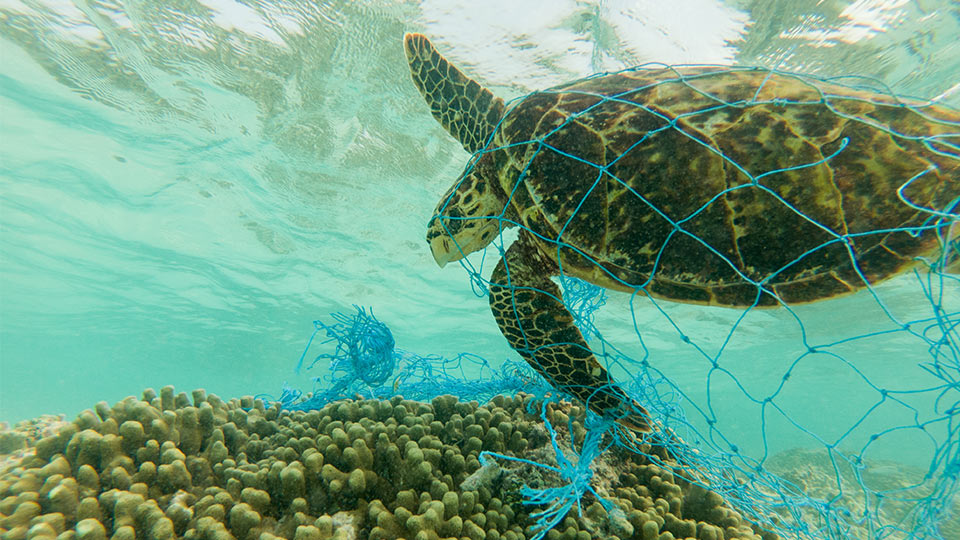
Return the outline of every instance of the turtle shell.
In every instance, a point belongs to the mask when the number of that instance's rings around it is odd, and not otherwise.
[[[508,215],[533,232],[543,252],[557,260],[562,272],[619,290],[639,290],[675,301],[733,306],[807,302],[855,291],[909,268],[919,256],[934,254],[947,225],[925,209],[943,211],[960,196],[960,113],[938,106],[905,103],[885,95],[802,76],[745,68],[641,69],[586,79],[530,95],[509,107],[486,153],[512,208]]]

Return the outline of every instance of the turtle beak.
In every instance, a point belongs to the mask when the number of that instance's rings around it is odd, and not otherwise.
[[[451,246],[450,238],[444,235],[440,235],[433,238],[430,242],[431,251],[435,260],[439,267],[443,268],[447,263],[458,259],[459,251],[455,245]]]

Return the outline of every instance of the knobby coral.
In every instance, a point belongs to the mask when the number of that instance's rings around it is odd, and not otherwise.
[[[524,488],[542,488],[563,483],[551,470],[513,461],[481,475],[480,453],[486,451],[556,466],[556,454],[539,415],[527,412],[531,396],[498,397],[484,406],[443,395],[426,404],[402,399],[333,402],[320,410],[289,412],[248,398],[225,401],[199,390],[190,397],[165,386],[158,395],[150,389],[139,399],[131,397],[111,406],[103,401],[52,436],[36,441],[35,452],[0,474],[0,532],[4,538],[115,539],[151,538],[254,539],[417,539],[517,540],[534,537],[537,506],[524,504]],[[717,495],[683,482],[666,470],[615,446],[593,460],[596,492],[617,508],[612,513],[591,494],[583,498],[584,513],[571,512],[546,534],[547,539],[582,540],[593,538],[658,540],[756,538],[761,536]],[[565,444],[584,436],[581,407],[550,404],[546,412]]]

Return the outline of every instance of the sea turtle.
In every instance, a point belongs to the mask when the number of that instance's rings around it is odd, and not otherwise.
[[[888,95],[770,69],[729,67],[639,68],[587,78],[525,96],[509,105],[447,62],[423,34],[406,34],[404,44],[413,79],[435,117],[473,156],[463,174],[441,199],[425,236],[440,267],[488,245],[506,227],[521,226],[518,238],[505,252],[490,277],[490,304],[498,325],[512,347],[546,378],[603,414],[615,415],[624,426],[644,432],[650,428],[649,414],[614,384],[586,344],[551,277],[563,273],[603,287],[687,303],[736,307],[770,306],[814,301],[852,292],[908,269],[921,257],[934,256],[948,239],[960,190],[960,112],[928,104],[908,105]]]

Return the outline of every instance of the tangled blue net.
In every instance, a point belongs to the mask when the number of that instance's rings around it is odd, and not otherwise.
[[[926,101],[898,97],[880,82],[865,78],[824,79],[764,69],[654,65],[624,70],[621,75],[661,70],[655,81],[607,92],[590,81],[612,74],[599,74],[570,85],[523,96],[506,104],[506,117],[525,100],[575,92],[587,105],[525,140],[498,137],[502,121],[470,161],[454,193],[489,153],[497,164],[522,155],[516,182],[503,186],[509,200],[501,211],[470,217],[442,202],[434,219],[442,223],[451,239],[469,220],[497,221],[501,235],[492,244],[503,257],[508,247],[501,231],[516,227],[554,252],[582,258],[632,293],[629,300],[639,353],[623,354],[580,316],[576,302],[562,298],[597,357],[610,372],[620,376],[633,399],[647,407],[659,428],[647,439],[667,449],[677,475],[722,495],[752,522],[785,538],[960,538],[960,505],[957,498],[960,469],[960,279],[957,275],[960,186],[960,114]],[[782,177],[812,178],[839,163],[874,163],[853,151],[862,132],[882,132],[893,144],[927,163],[893,179],[886,199],[920,215],[907,224],[847,232],[804,212],[776,182]],[[701,118],[720,118],[723,110],[734,118],[755,106],[800,112],[807,107],[844,120],[851,130],[821,148],[822,155],[764,169],[750,166],[751,158],[772,150],[760,145],[745,153],[729,152],[693,129]],[[696,231],[697,220],[712,206],[733,197],[762,197],[777,201],[779,211],[803,224],[799,243],[822,237],[780,268],[765,275],[753,275]],[[720,160],[733,179],[726,188],[706,194],[703,204],[687,215],[675,215],[617,175],[616,164],[637,147],[662,134],[676,134]],[[709,264],[728,265],[742,285],[757,292],[754,302],[740,310],[718,343],[698,334],[695,322],[677,316],[656,293],[654,274],[676,245],[695,246]],[[565,232],[593,202],[590,194],[603,189],[622,189],[650,214],[650,224],[667,230],[646,281],[632,282],[619,278]],[[848,332],[844,326],[813,331],[811,308],[799,308],[773,286],[779,275],[802,262],[834,256],[847,261],[842,279],[866,285],[861,293],[883,317],[870,331]],[[730,351],[746,330],[744,321],[762,306],[774,306],[794,324],[799,342],[770,353],[775,381],[761,386],[739,371]],[[528,199],[528,175],[558,162],[557,170],[578,171],[583,199],[565,202],[560,232],[544,227],[535,231],[509,204]],[[583,116],[608,106],[633,107],[647,115],[649,132],[637,127],[620,155],[604,155],[605,163],[593,163],[578,145],[560,135],[579,128]],[[706,365],[703,395],[688,382],[681,385],[656,367],[670,361],[650,351],[636,316],[641,310],[655,310],[663,326],[674,330],[684,358],[699,357]],[[899,292],[878,289],[872,279],[875,261],[867,258],[861,247],[894,234],[907,250],[911,241],[938,248],[919,256]],[[903,378],[880,377],[876,367],[854,353],[892,344],[902,348]],[[640,95],[671,85],[687,88],[686,98],[699,104],[677,115],[647,104]],[[747,406],[759,441],[747,447],[718,408],[733,397]],[[461,264],[481,297],[494,286],[512,288],[522,294],[531,287],[486,281],[485,254],[477,265],[461,247]],[[848,400],[817,394],[815,370],[826,367],[850,380]],[[712,77],[731,72],[758,74],[759,85],[720,95]],[[879,449],[899,445],[926,469],[912,473],[874,457]],[[934,205],[912,199],[908,193],[938,173],[944,186]],[[840,406],[855,402],[859,416],[851,419],[820,404],[828,397]],[[870,212],[870,194],[846,193],[845,204],[855,208],[863,196],[862,214]],[[811,418],[797,403],[804,390],[808,402],[825,411],[826,418]],[[797,439],[797,450],[776,456],[772,450],[783,436]],[[894,111],[908,111],[916,119],[938,126],[931,135]],[[777,95],[785,80],[799,83],[804,93]],[[928,306],[926,313],[903,316],[904,300],[916,308]],[[570,276],[559,261],[561,282]],[[872,115],[873,104],[888,113]],[[812,305],[829,312],[829,303]],[[718,308],[701,308],[706,315]]]
[[[564,304],[573,316],[576,325],[587,341],[591,341],[595,337],[599,337],[600,335],[594,324],[595,312],[606,303],[606,294],[603,288],[585,281],[567,276],[561,276],[561,282]]]
[[[385,383],[396,369],[396,359],[394,355],[395,341],[388,327],[374,317],[372,311],[368,314],[365,309],[354,305],[358,313],[352,317],[337,313],[331,315],[336,323],[329,325],[318,320],[314,322],[315,329],[299,361],[295,371],[300,374],[305,357],[316,334],[323,329],[329,338],[323,343],[336,342],[335,352],[331,354],[320,354],[313,361],[308,368],[323,360],[330,360],[330,379],[333,391],[340,393],[357,382],[370,386],[379,386]]]
[[[397,348],[389,328],[364,308],[355,306],[356,313],[352,315],[332,313],[333,325],[317,320],[313,323],[315,328],[297,365],[296,372],[300,373],[317,334],[323,330],[328,337],[321,344],[334,344],[334,353],[318,353],[306,368],[311,369],[322,363],[329,369],[327,374],[312,378],[316,386],[307,398],[301,390],[285,386],[278,400],[288,410],[316,410],[333,401],[344,399],[385,399],[399,394],[408,399],[426,401],[443,394],[455,395],[460,399],[485,401],[501,393],[513,394],[522,391],[535,394],[547,392],[551,388],[528,364],[507,360],[495,367],[478,355],[462,353],[451,359],[436,355],[421,355]],[[264,398],[273,399],[268,395],[259,395]]]
[[[768,170],[750,170],[719,149],[709,148],[747,180],[714,194],[695,214],[672,218],[640,193],[632,193],[672,228],[660,251],[677,238],[690,238],[735,269],[734,262],[688,229],[697,214],[729,193],[753,190],[774,197],[791,213],[828,237],[770,276],[738,276],[758,292],[753,305],[723,311],[738,314],[716,343],[698,333],[697,321],[682,317],[646,288],[651,283],[634,284],[629,300],[638,352],[623,353],[597,331],[595,314],[607,299],[601,288],[574,279],[561,268],[562,299],[597,359],[621,380],[619,386],[650,411],[657,428],[640,442],[665,450],[644,455],[686,481],[717,493],[752,522],[784,539],[907,538],[949,540],[960,536],[960,335],[960,279],[955,272],[960,251],[957,179],[948,178],[955,191],[938,208],[918,204],[905,194],[937,169],[932,166],[897,180],[896,199],[927,217],[907,226],[848,233],[840,232],[806,214],[766,184],[784,173],[810,174],[838,159],[850,159],[850,138],[842,138],[822,157]],[[397,396],[425,400],[444,393],[475,400],[501,392],[528,391],[535,380],[544,394],[555,391],[524,364],[508,362],[498,369],[477,356],[464,354],[452,360],[380,348],[390,334],[361,308],[355,317],[336,316],[339,326],[318,325],[338,344],[336,354],[316,357],[329,360],[338,376],[326,379],[306,401],[296,391],[285,392],[283,401],[288,408],[314,408],[335,398]],[[829,113],[889,135],[891,140],[921,148],[948,164],[960,162],[960,123],[938,117],[933,104],[898,98],[884,86],[866,79],[817,79],[771,70],[752,96],[731,102],[713,94],[700,75],[685,75],[684,69],[665,67],[674,74],[655,84],[683,84],[703,98],[704,106],[675,119],[626,97],[634,88],[617,95],[593,94],[599,107],[611,100],[644,109],[663,121],[657,132],[678,131],[700,145],[710,146],[686,130],[686,121],[709,110],[740,110],[759,105],[779,107],[826,106]],[[848,254],[854,276],[867,285],[859,297],[884,316],[868,331],[816,327],[812,309],[830,310],[829,303],[800,308],[779,296],[769,284],[784,268],[833,249]],[[573,461],[565,457],[548,422],[559,467],[552,467],[566,482],[559,487],[524,491],[527,503],[546,507],[534,516],[540,538],[590,492],[590,463],[607,448],[603,433],[622,433],[606,424],[593,426]],[[867,237],[901,232],[916,240],[934,238],[940,249],[919,258],[898,291],[877,288],[860,265],[854,244]],[[758,309],[762,298],[769,298],[799,336],[796,342],[765,353],[771,360],[763,385],[739,370],[733,345],[749,329],[744,321]],[[657,367],[671,361],[647,345],[637,313],[654,311],[662,327],[672,329],[679,353],[706,366],[699,383],[679,382]],[[857,101],[872,105],[866,89],[887,105],[908,110],[946,127],[936,136],[913,133],[909,125],[889,125],[857,113]],[[546,135],[514,144],[533,147],[527,166],[539,154],[552,151],[594,168],[598,177],[611,174],[609,166],[594,164],[552,144],[549,136],[577,118],[575,113]],[[807,102],[762,93],[772,75],[795,78],[819,91]],[[898,345],[902,377],[884,377],[861,355],[863,350]],[[874,456],[883,445],[901,447],[924,465],[920,473]],[[817,373],[827,369],[843,374],[847,396],[822,396],[817,389]],[[468,256],[461,261],[478,296],[487,296],[491,287],[482,257],[477,265]],[[757,440],[750,442],[720,409],[730,399],[745,404],[737,423],[748,419]],[[514,226],[535,233],[504,213],[492,216],[445,215],[442,209],[438,217],[449,221],[496,218],[501,231]],[[349,366],[378,359],[385,369],[367,382]],[[856,417],[831,414],[830,405],[856,403]],[[561,235],[543,239],[562,249],[578,250]],[[645,446],[621,436],[616,443],[633,452]],[[466,173],[486,153],[503,150],[490,144],[473,157]],[[776,453],[784,437],[797,440],[795,450]],[[859,96],[835,95],[820,88],[842,88]],[[814,419],[797,402],[826,412]],[[503,254],[507,247],[502,235],[492,243]],[[904,301],[913,302],[909,317],[901,313]],[[486,459],[517,459],[487,453]],[[508,103],[508,109],[530,96]],[[701,308],[706,315],[719,308]]]
[[[556,467],[530,460],[488,451],[480,452],[480,463],[485,466],[493,459],[497,459],[522,463],[538,468],[557,473],[565,483],[561,486],[535,489],[525,486],[521,490],[524,504],[545,507],[532,513],[530,517],[534,519],[533,530],[535,534],[531,540],[540,540],[566,517],[575,505],[579,516],[583,517],[582,498],[589,493],[610,513],[617,510],[613,504],[598,493],[591,485],[594,474],[591,466],[595,459],[614,444],[615,438],[603,438],[615,425],[610,420],[602,418],[587,410],[586,425],[587,431],[579,452],[571,446],[572,461],[566,454],[557,439],[557,433],[547,416],[547,410],[550,400],[539,400],[541,406],[540,415],[550,435],[550,441],[558,463]],[[571,417],[568,429],[573,432]]]

